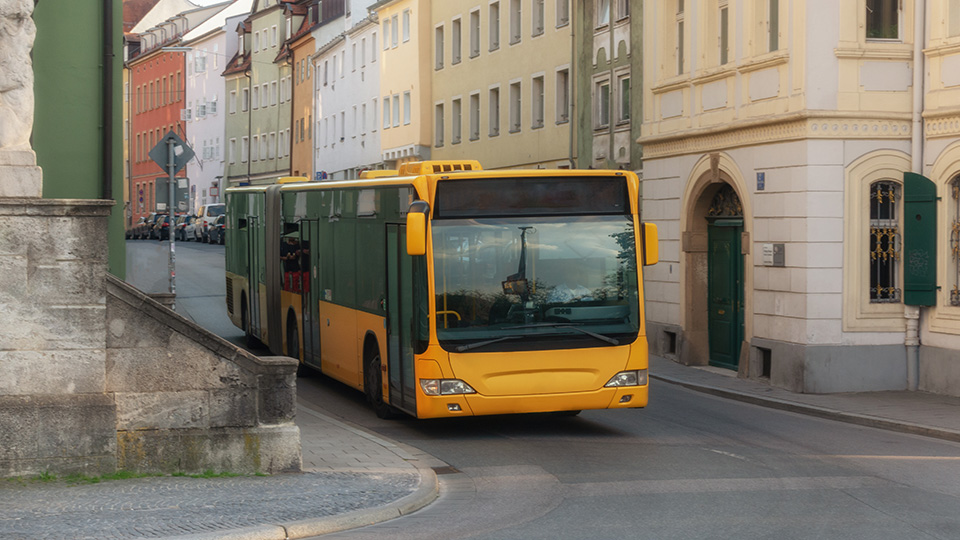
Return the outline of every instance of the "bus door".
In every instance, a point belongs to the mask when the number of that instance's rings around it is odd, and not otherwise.
[[[406,226],[401,224],[387,224],[386,237],[387,289],[387,345],[389,388],[389,403],[395,407],[410,412],[416,412],[414,361],[414,328],[415,320],[413,294],[413,261],[406,251]]]
[[[306,363],[317,368],[321,366],[320,332],[318,321],[320,283],[319,274],[320,267],[319,258],[319,222],[315,220],[300,220],[300,242],[301,248],[307,250],[307,255],[304,259],[305,265],[301,268],[303,284],[302,305],[303,357]]]
[[[248,313],[250,329],[250,334],[258,338],[262,335],[260,323],[260,284],[263,280],[263,261],[261,235],[259,230],[260,224],[257,216],[247,216],[247,226],[249,274],[248,278],[249,288],[249,309]]]

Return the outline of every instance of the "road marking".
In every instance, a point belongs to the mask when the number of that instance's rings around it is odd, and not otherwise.
[[[745,461],[748,459],[743,456],[732,453],[719,450],[715,449],[710,449],[706,449],[711,452],[726,456]]]
[[[792,477],[696,479],[662,480],[647,480],[569,484],[564,486],[566,497],[610,496],[640,494],[740,492],[751,491],[783,491],[882,488],[890,486],[890,482],[878,478],[866,476],[852,476],[848,477]]]
[[[960,456],[893,456],[871,455],[812,455],[803,457],[831,458],[844,459],[877,460],[893,460],[916,461],[960,461]]]

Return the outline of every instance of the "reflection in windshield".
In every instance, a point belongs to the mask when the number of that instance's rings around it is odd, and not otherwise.
[[[583,217],[568,216],[553,218],[502,218],[435,220],[433,226],[436,290],[437,331],[441,344],[451,350],[473,343],[520,335],[530,339],[581,339],[593,346],[599,341],[578,329],[615,338],[621,343],[629,343],[638,333],[639,303],[633,222],[631,216],[605,216]],[[498,347],[516,347],[516,340],[497,340]]]

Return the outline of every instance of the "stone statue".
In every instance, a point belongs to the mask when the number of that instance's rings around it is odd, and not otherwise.
[[[19,149],[28,148],[33,119],[33,72],[30,57],[36,31],[31,15],[33,8],[33,0],[0,0],[0,149]]]
[[[0,197],[40,197],[42,183],[39,169],[36,165],[36,157],[30,145],[34,106],[33,83],[34,79],[30,53],[34,42],[36,31],[32,16],[35,0],[0,0]]]

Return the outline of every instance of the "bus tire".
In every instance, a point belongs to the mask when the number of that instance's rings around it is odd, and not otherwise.
[[[288,356],[298,361],[297,375],[301,376],[305,374],[305,366],[300,357],[298,324],[294,311],[289,311],[287,321],[286,342],[287,340],[286,352]]]
[[[367,353],[364,373],[364,391],[374,411],[379,418],[384,419],[396,418],[396,410],[391,406],[384,402],[382,388],[382,372],[381,359],[378,347],[374,344]]]

